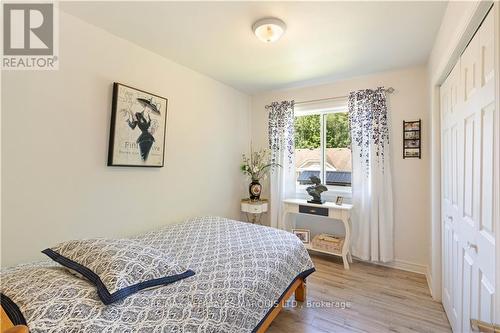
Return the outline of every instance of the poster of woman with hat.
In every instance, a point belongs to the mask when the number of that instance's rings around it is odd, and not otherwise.
[[[164,154],[167,106],[168,101],[166,98],[118,83],[114,83],[113,94],[112,113],[109,150],[108,157],[108,166],[129,166],[162,167],[164,164]]]

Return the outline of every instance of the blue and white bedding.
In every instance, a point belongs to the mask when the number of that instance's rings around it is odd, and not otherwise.
[[[75,277],[63,267],[51,262],[23,265],[1,271],[1,292],[18,305],[32,333],[45,332],[170,332],[174,333],[237,332],[252,332],[256,331],[276,302],[296,278],[305,277],[314,271],[314,266],[304,246],[296,236],[287,232],[216,217],[206,217],[193,219],[133,238],[134,241],[155,248],[197,274],[174,283],[152,289],[143,290],[110,305],[104,305],[99,298],[95,286],[85,279]]]
[[[77,276],[88,280],[96,286],[98,295],[104,304],[110,304],[127,297],[141,290],[176,282],[196,274],[191,270],[186,269],[167,256],[161,251],[137,241],[130,239],[112,239],[100,238],[98,239],[72,240],[44,250],[42,252],[61,265],[67,268]]]

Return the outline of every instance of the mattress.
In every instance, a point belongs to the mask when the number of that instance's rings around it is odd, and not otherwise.
[[[298,278],[304,278],[315,270],[306,248],[295,235],[281,230],[236,221],[218,217],[204,217],[191,219],[179,224],[171,225],[131,238],[148,246],[153,246],[195,272],[194,276],[168,285],[141,291],[113,304],[105,305],[99,300],[95,287],[87,280],[73,276],[68,270],[51,262],[42,262],[22,265],[2,270],[1,277],[1,291],[17,305],[32,333],[45,332],[194,332],[255,332],[291,284]]]

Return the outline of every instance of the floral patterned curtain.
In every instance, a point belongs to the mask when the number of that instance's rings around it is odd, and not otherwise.
[[[274,102],[266,106],[269,113],[268,123],[269,133],[269,147],[271,151],[271,161],[282,166],[273,169],[270,178],[270,226],[281,229],[283,220],[283,200],[295,193],[294,168],[294,101],[283,101],[281,102]]]
[[[394,260],[394,234],[392,182],[390,156],[388,112],[385,89],[381,87],[374,90],[369,89],[350,92],[348,103],[352,146],[352,200],[353,208],[351,217],[353,226],[352,247],[353,255],[364,260],[387,262]]]
[[[268,125],[269,137],[269,147],[271,151],[271,161],[274,163],[279,163],[281,153],[285,152],[290,163],[291,163],[294,151],[294,100],[290,101],[274,102],[264,108],[269,111],[269,121]]]
[[[382,86],[374,90],[368,89],[351,92],[349,96],[348,106],[349,110],[349,120],[352,143],[357,145],[360,149],[359,153],[363,164],[363,169],[368,172],[370,163],[376,163],[381,165],[383,171],[384,159],[384,148],[389,145],[389,135],[387,115],[387,108],[385,90]],[[371,156],[371,145],[374,149],[374,156]]]

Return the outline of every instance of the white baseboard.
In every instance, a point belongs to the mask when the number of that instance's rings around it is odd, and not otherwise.
[[[428,272],[428,269],[426,265],[417,264],[409,262],[402,260],[395,260],[392,262],[385,263],[379,262],[375,262],[375,264],[381,265],[387,267],[398,269],[425,275],[427,276]],[[429,284],[429,279],[428,282]]]
[[[425,275],[426,275],[426,278],[429,290],[432,297],[436,300],[436,298],[433,292],[432,285],[432,277],[429,266],[427,267]]]

